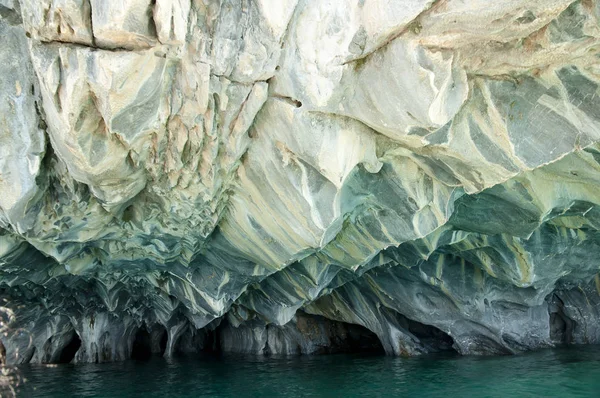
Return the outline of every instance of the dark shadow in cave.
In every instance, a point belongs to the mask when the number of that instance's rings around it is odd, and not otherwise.
[[[166,350],[167,345],[168,341],[168,335],[166,331],[163,326],[163,332],[161,335],[159,345],[159,352],[160,356],[163,356]]]
[[[222,353],[220,337],[220,327],[215,328],[210,330],[206,328],[206,335],[204,338],[204,342],[202,352],[213,355],[219,355]],[[227,322],[223,322],[224,325]]]
[[[421,323],[410,319],[399,313],[398,312],[397,317],[399,325],[409,332],[414,336],[418,338],[422,345],[430,352],[455,351],[454,346],[454,340],[448,334],[434,326]]]
[[[145,326],[141,329],[147,331],[150,335],[151,354],[163,356],[166,350],[167,345],[168,341],[168,336],[166,328],[162,325],[158,324],[155,324],[150,327],[148,332]]]
[[[25,352],[24,356],[23,354],[23,359],[22,363],[30,363],[34,356],[36,351],[36,347],[32,347],[31,350]]]
[[[348,332],[348,341],[343,350],[338,352],[353,353],[363,353],[384,355],[385,351],[383,346],[377,335],[367,328],[360,325],[351,324],[347,324]]]
[[[131,359],[135,360],[139,360],[143,361],[148,360],[152,357],[152,345],[151,338],[150,334],[145,327],[141,327],[137,332],[134,339],[131,356]]]
[[[562,314],[558,313],[551,313],[549,319],[549,323],[550,337],[553,342],[560,344],[568,344],[570,341],[570,328],[569,326],[570,320],[566,319]]]
[[[212,356],[221,354],[220,334],[214,326],[210,326],[200,329],[187,328],[177,339],[174,345],[173,355],[178,355],[199,354]]]
[[[549,326],[550,338],[553,343],[560,344],[568,344],[572,342],[573,336],[572,338],[573,333],[574,323],[564,312],[564,303],[556,293],[553,293],[549,299]]]
[[[0,339],[0,365],[5,365],[6,363],[6,350],[4,345],[2,341]]]
[[[74,358],[77,352],[81,346],[81,340],[76,332],[73,332],[72,336],[70,340],[67,344],[62,350],[58,359],[57,363],[62,364],[70,363]]]
[[[184,340],[187,336],[179,335],[175,338],[175,339],[172,346],[172,351],[171,355],[174,357],[182,356],[185,352],[182,346],[183,346]]]
[[[315,315],[311,315],[310,317],[320,322],[324,322],[328,330],[329,334],[330,346],[320,349],[313,354],[357,353],[368,354],[385,355],[385,350],[378,336],[373,332],[367,328],[361,325],[335,321]]]

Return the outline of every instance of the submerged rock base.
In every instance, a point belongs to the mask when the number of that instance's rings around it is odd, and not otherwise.
[[[596,0],[339,0],[0,0],[0,294],[7,318],[0,320],[0,338],[9,363],[102,362],[206,350],[272,355],[381,350],[391,355],[414,355],[450,349],[464,355],[513,353],[556,344],[600,343],[600,2]]]

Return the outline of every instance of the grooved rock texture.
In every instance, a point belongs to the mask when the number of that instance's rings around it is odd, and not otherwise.
[[[390,355],[413,355],[451,349],[463,354],[511,353],[563,343],[600,343],[600,4],[599,0],[331,0],[42,0],[0,0],[0,295],[14,320],[0,324],[9,362],[100,362],[126,359],[145,351],[167,355],[205,350],[277,355],[384,349]]]

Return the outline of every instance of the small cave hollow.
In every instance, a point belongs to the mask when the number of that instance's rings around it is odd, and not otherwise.
[[[163,356],[165,353],[168,341],[168,336],[166,328],[162,325],[158,324],[155,324],[148,328],[142,327],[138,332],[143,341],[146,337],[144,331],[150,335],[150,347],[152,355],[158,355]]]
[[[167,330],[163,328],[163,333],[162,331],[159,343],[159,350],[158,354],[161,356],[163,356],[166,350],[167,345],[168,341],[168,335],[166,331]]]
[[[331,319],[316,315],[310,315],[298,310],[296,317],[296,327],[298,331],[303,337],[299,342],[304,344],[309,343],[315,344],[317,348],[309,353],[314,354],[358,353],[373,354],[386,354],[384,348],[378,336],[372,331],[364,326]],[[324,345],[320,345],[326,342],[328,342]]]
[[[349,353],[363,353],[385,355],[385,350],[378,336],[373,332],[367,328],[361,325],[351,324],[345,324],[347,329],[348,337],[347,341],[342,352]]]
[[[456,351],[454,347],[454,341],[451,336],[434,326],[424,324],[408,318],[401,314],[398,314],[399,324],[406,330],[419,339],[421,343],[429,352],[433,352]]]
[[[6,363],[6,349],[2,341],[0,339],[0,365],[5,365]]]
[[[205,336],[203,340],[203,345],[202,352],[210,354],[217,355],[222,353],[220,337],[219,329],[218,327],[213,329],[205,329]]]
[[[551,341],[556,344],[568,344],[572,342],[573,338],[573,330],[575,326],[575,322],[565,314],[564,307],[564,303],[561,299],[558,294],[554,293],[547,300],[549,304],[549,333]]]
[[[23,356],[23,360],[22,363],[30,363],[34,356],[36,351],[36,347],[32,347],[31,350],[26,351]]]
[[[131,359],[136,360],[142,361],[149,360],[152,356],[152,340],[150,334],[145,327],[141,327],[136,333],[133,343],[132,348]],[[165,346],[166,348],[166,341]]]
[[[573,323],[569,318],[565,316],[559,311],[550,313],[549,320],[549,325],[550,337],[551,341],[557,344],[567,344],[571,343],[572,339],[572,335]]]
[[[206,328],[198,329],[189,328],[180,335],[177,338],[173,346],[173,355],[203,354],[218,355],[222,353],[219,332],[213,328],[207,326]]]
[[[74,359],[76,354],[80,348],[82,343],[80,338],[78,334],[74,332],[70,340],[67,344],[62,350],[59,357],[57,362],[60,364],[65,364],[70,363]]]

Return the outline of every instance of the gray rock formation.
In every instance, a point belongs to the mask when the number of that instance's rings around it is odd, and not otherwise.
[[[0,295],[7,315],[0,323],[1,338],[9,363],[97,362],[121,360],[149,353],[195,352],[205,350],[278,355],[384,349],[390,355],[413,355],[451,349],[463,354],[513,353],[563,343],[600,343],[600,55],[600,2],[596,0],[393,0],[152,0],[0,0],[0,281]]]

